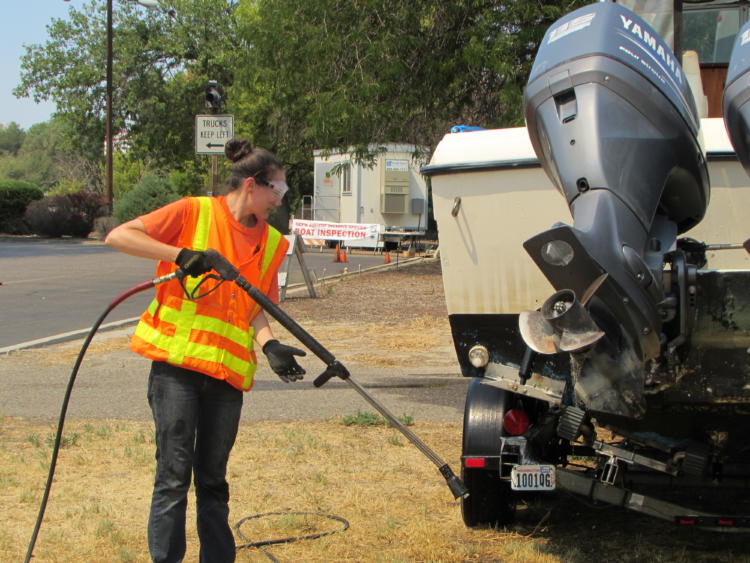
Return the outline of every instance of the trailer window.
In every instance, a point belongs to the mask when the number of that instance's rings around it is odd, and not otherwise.
[[[351,165],[348,164],[341,167],[341,191],[342,195],[351,195]]]

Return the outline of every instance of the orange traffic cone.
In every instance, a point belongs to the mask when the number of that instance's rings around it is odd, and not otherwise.
[[[342,261],[341,260],[341,255],[340,246],[338,243],[335,248],[335,250],[333,262],[337,263]]]
[[[384,256],[384,264],[390,264],[391,260],[390,259],[390,255],[387,251]]]
[[[341,253],[340,260],[340,262],[345,263],[347,262],[347,257],[346,252],[344,249]]]

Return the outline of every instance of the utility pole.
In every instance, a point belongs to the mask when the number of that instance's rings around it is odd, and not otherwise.
[[[112,76],[113,54],[112,50],[113,36],[113,24],[112,20],[113,0],[107,0],[107,39],[106,82],[106,106],[105,143],[106,147],[105,176],[105,193],[108,211],[111,216],[113,209],[113,142],[112,123],[113,119],[112,98]]]
[[[106,108],[105,127],[105,195],[108,212],[111,216],[113,209],[113,135],[112,131],[113,113],[112,103],[113,93],[112,77],[113,55],[113,0],[107,0],[106,9],[106,83],[105,104]],[[160,6],[158,0],[130,0],[144,6],[151,8]],[[175,12],[171,9],[168,13],[172,18]],[[67,3],[71,0],[63,0]]]
[[[213,195],[218,193],[219,183],[218,158],[219,159],[218,155],[213,154],[215,155],[211,155],[211,192],[207,195]]]
[[[113,0],[107,0],[106,9],[106,86],[105,103],[106,107],[105,128],[105,195],[108,211],[111,216],[113,209],[113,96],[113,12]],[[145,7],[152,8],[160,6],[157,0],[130,0]],[[174,18],[174,9],[165,13]]]

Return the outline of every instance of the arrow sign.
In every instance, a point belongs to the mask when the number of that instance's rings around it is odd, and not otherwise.
[[[225,145],[234,136],[233,129],[233,115],[196,115],[195,136],[195,145],[197,154],[223,154]]]

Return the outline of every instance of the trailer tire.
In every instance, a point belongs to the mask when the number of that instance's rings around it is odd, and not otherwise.
[[[503,432],[502,425],[508,399],[506,391],[490,385],[484,384],[480,378],[476,378],[471,381],[467,394],[464,414],[462,456],[475,457],[498,456],[500,449],[500,438]],[[467,527],[508,525],[514,520],[516,500],[509,483],[499,478],[498,473],[476,468],[467,468],[462,464],[462,478],[470,493],[467,498],[462,499],[462,517]]]

